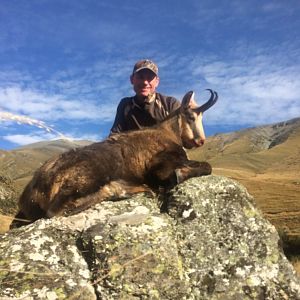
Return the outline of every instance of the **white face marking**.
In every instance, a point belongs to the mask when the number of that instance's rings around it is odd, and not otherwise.
[[[185,112],[184,117],[182,121],[182,140],[185,148],[191,148],[195,147],[200,146],[202,145],[205,139],[205,135],[202,122],[202,113],[198,114],[190,110]]]
[[[199,139],[205,140],[205,134],[202,121],[202,116],[203,116],[201,112],[197,117],[196,122],[194,124],[195,129],[193,130],[194,132],[194,134],[196,138],[201,138]]]

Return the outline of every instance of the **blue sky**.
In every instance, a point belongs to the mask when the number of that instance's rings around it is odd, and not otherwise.
[[[207,0],[153,0],[148,2],[137,0],[98,0],[0,0],[0,149],[11,149],[25,144],[48,139],[59,138],[58,134],[35,126],[6,119],[4,113],[26,117],[44,122],[44,126],[73,139],[85,139],[100,140],[106,137],[113,122],[117,105],[122,97],[134,95],[128,78],[135,62],[142,58],[150,58],[158,64],[160,80],[159,92],[181,99],[185,92],[194,90],[199,103],[204,102],[208,95],[205,89],[212,88],[220,94],[219,102],[204,115],[204,125],[207,135],[286,120],[300,116],[300,0],[283,1],[241,0],[237,1]]]

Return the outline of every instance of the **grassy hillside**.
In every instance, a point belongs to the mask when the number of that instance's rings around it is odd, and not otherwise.
[[[266,217],[278,228],[285,231],[290,235],[300,235],[300,119],[294,119],[287,122],[255,128],[245,130],[238,132],[222,135],[217,135],[208,139],[203,147],[189,152],[190,159],[205,160],[211,162],[215,174],[228,176],[239,181],[246,186],[249,191],[255,198],[258,205],[262,210]]]
[[[1,150],[0,155],[0,169],[2,174],[14,181],[15,187],[18,191],[22,190],[25,184],[29,181],[32,176],[34,171],[42,165],[45,161],[54,156],[58,154],[68,150],[86,145],[91,143],[88,141],[74,141],[74,142],[66,140],[57,140],[55,141],[50,141],[40,142],[32,144],[10,151],[5,151]]]
[[[0,150],[0,233],[4,232],[7,230],[12,218],[17,210],[17,198],[31,178],[35,170],[39,168],[46,160],[65,151],[92,143],[89,141],[76,141],[74,142],[66,140],[57,140],[55,141],[46,141],[33,144],[10,151]]]

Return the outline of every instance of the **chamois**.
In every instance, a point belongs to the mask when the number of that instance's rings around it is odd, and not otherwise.
[[[201,146],[205,140],[205,136],[202,124],[202,113],[209,108],[216,102],[218,97],[217,93],[209,89],[211,95],[209,100],[203,105],[198,107],[194,99],[194,92],[190,91],[184,96],[180,107],[159,124],[152,127],[112,135],[103,141],[95,143],[85,147],[69,151],[49,160],[36,171],[32,179],[25,188],[19,199],[19,211],[13,223],[12,228],[26,224],[23,219],[32,222],[40,218],[50,218],[57,215],[66,215],[76,213],[104,200],[125,198],[136,193],[157,191],[162,188],[167,190],[191,177],[211,174],[211,166],[206,162],[189,161],[184,148],[190,149]]]

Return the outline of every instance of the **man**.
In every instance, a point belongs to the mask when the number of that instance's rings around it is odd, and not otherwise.
[[[130,79],[132,85],[136,96],[123,98],[120,102],[117,108],[117,111],[114,123],[111,129],[111,134],[130,130],[139,129],[145,127],[152,126],[164,120],[168,115],[179,107],[180,107],[180,102],[176,99],[174,97],[166,96],[156,92],[156,89],[159,84],[158,69],[157,65],[148,59],[137,62],[134,66]]]

